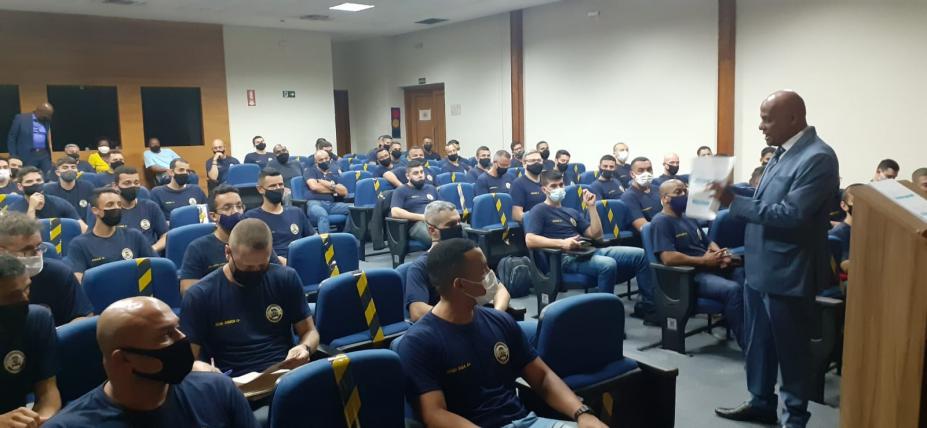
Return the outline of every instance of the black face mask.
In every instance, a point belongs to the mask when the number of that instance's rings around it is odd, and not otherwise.
[[[115,161],[111,163],[110,162],[110,167],[113,171],[114,170],[124,165],[124,162],[120,161]]]
[[[66,155],[68,156],[76,160],[77,160],[80,158],[80,154],[78,153],[71,153]]]
[[[285,164],[288,162],[289,158],[289,153],[281,153],[277,155],[276,154],[276,158],[280,164]]]
[[[459,155],[455,154],[451,155],[449,155],[448,154],[447,159],[452,162],[457,162],[459,158]]]
[[[323,171],[327,171],[328,170],[330,165],[329,162],[319,162],[321,163],[317,163],[318,168]]]
[[[21,332],[28,315],[28,301],[27,301],[0,306],[0,325],[12,332],[17,333]]]
[[[138,191],[138,187],[132,186],[134,187],[119,188],[122,198],[126,201],[130,203],[137,198]]]
[[[401,157],[401,151],[399,150],[394,150],[390,152],[392,157],[397,159]]]
[[[612,170],[600,170],[599,172],[599,176],[604,179],[607,180],[611,179],[614,175]]]
[[[181,186],[185,186],[188,182],[189,178],[189,174],[183,173],[185,174],[174,174],[174,180],[177,184]]]
[[[33,184],[28,186],[24,186],[23,189],[24,194],[26,197],[30,197],[32,195],[36,193],[42,193],[43,188],[43,184],[39,183],[35,184]]]
[[[282,190],[265,190],[264,197],[266,199],[272,204],[276,205],[282,203],[284,191]]]
[[[144,373],[133,369],[133,372],[136,376],[160,382],[171,384],[179,384],[191,372],[194,359],[189,339],[185,337],[169,346],[159,349],[155,349],[121,348],[122,351],[154,358],[160,361],[162,366],[160,371],[152,373]]]
[[[427,145],[424,145],[424,150],[427,152],[431,152],[433,145],[429,144],[425,144]]]
[[[381,166],[386,167],[388,168],[391,164],[391,160],[389,159],[382,159],[384,160],[380,160],[379,163]]]
[[[550,154],[550,151],[545,149],[545,150],[540,151],[540,156],[541,154],[542,159],[547,160]]]
[[[68,182],[72,182],[77,179],[77,171],[62,171],[59,176],[62,181]]]
[[[497,167],[496,170],[497,170],[497,174],[500,176],[505,175],[508,170],[508,168],[506,167]]]
[[[161,151],[161,147],[159,146],[153,146],[149,149],[154,153],[158,153]]]
[[[11,178],[16,178],[18,174],[19,170],[19,168],[10,168],[11,172]]]
[[[235,282],[245,287],[257,287],[262,283],[264,275],[267,269],[267,267],[257,271],[246,271],[238,270],[232,258],[232,263],[233,271],[232,275]]]
[[[557,166],[557,168],[561,173],[566,171],[569,165],[565,163],[558,163]]]
[[[262,151],[265,150],[266,146],[266,143],[262,143],[264,142],[257,144],[256,143],[255,147],[258,151]]]
[[[543,164],[541,163],[534,163],[536,164],[531,164],[526,166],[525,169],[530,173],[533,175],[537,175],[541,173],[543,170]]]
[[[420,180],[410,180],[411,185],[412,184],[414,188],[418,190],[422,189],[425,183],[425,182],[424,178]]]
[[[446,229],[439,229],[440,236],[440,240],[444,241],[456,238],[462,238],[464,237],[462,225],[458,224],[459,225],[452,226]]]
[[[104,213],[100,220],[101,221],[108,226],[113,227],[117,225],[121,222],[122,210],[121,208],[115,208],[111,209],[107,209],[103,210]]]
[[[478,160],[479,165],[484,169],[489,168],[491,164],[491,160],[488,158],[482,158]]]
[[[668,165],[667,167],[667,171],[670,176],[675,176],[677,173],[679,169],[679,166],[677,165]]]
[[[514,156],[515,158],[520,160],[523,158],[524,152],[523,150],[519,151],[514,152]]]

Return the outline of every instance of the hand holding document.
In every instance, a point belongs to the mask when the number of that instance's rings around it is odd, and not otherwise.
[[[282,368],[282,367],[290,363],[288,359],[272,365],[260,373],[256,372],[251,372],[231,379],[247,399],[252,400],[257,400],[269,396],[274,390],[281,377],[291,370]]]
[[[693,162],[693,168],[689,180],[689,186],[686,216],[693,219],[710,221],[714,220],[721,202],[713,195],[714,190],[709,187],[714,183],[719,182],[726,183],[733,171],[735,157],[725,156],[697,157]]]

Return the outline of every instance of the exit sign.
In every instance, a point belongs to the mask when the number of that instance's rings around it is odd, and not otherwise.
[[[285,98],[295,98],[296,96],[296,92],[291,90],[286,90],[282,91],[282,97]]]
[[[426,84],[426,78],[424,77],[420,77],[418,80],[418,84],[422,85],[425,84]]]

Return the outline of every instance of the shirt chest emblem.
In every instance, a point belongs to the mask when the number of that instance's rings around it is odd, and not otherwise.
[[[196,199],[192,197],[188,199],[188,204],[191,205],[196,205],[197,203]]]
[[[508,346],[503,342],[497,342],[493,347],[493,353],[495,358],[498,363],[504,365],[508,363],[510,359],[510,352]]]
[[[575,227],[577,224],[576,220],[574,218],[570,218],[570,223]]]
[[[283,317],[283,310],[278,304],[272,304],[267,307],[265,311],[265,315],[266,319],[272,323],[278,323]]]
[[[134,254],[132,250],[128,248],[124,248],[121,252],[121,257],[122,255],[123,259],[128,260],[132,259],[134,256]]]
[[[294,223],[290,225],[290,230],[292,234],[297,235],[299,234],[299,229],[298,225]]]
[[[428,200],[433,200],[434,198],[434,196],[430,194],[427,194],[426,197]]]
[[[3,362],[4,370],[11,374],[17,374],[21,372],[25,365],[25,355],[22,351],[16,350],[12,350],[4,356]]]
[[[81,199],[79,202],[79,206],[83,208],[86,208],[88,204],[87,200]]]
[[[150,221],[147,219],[142,219],[140,222],[140,228],[143,230],[149,230],[151,226]]]

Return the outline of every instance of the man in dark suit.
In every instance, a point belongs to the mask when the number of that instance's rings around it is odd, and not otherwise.
[[[15,116],[8,135],[7,144],[10,156],[21,159],[26,166],[34,166],[47,175],[52,170],[50,137],[51,121],[54,110],[50,103],[42,103],[32,112],[19,114]]]
[[[723,418],[776,424],[777,397],[775,393],[777,374],[781,369],[782,384],[779,389],[784,402],[784,411],[779,422],[784,427],[805,427],[810,416],[807,410],[808,374],[810,370],[810,336],[816,291],[828,286],[831,280],[827,239],[831,201],[839,186],[838,162],[834,151],[817,136],[815,128],[807,125],[805,106],[800,96],[793,91],[778,91],[766,98],[760,107],[761,121],[759,126],[768,145],[776,147],[776,153],[767,166],[753,197],[736,196],[720,182],[713,186],[722,204],[729,203],[731,214],[747,222],[745,238],[746,286],[744,290],[747,384],[752,399],[735,408],[717,408],[716,413]]]

